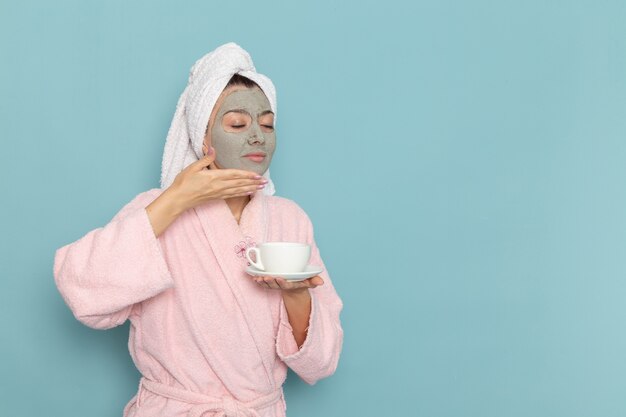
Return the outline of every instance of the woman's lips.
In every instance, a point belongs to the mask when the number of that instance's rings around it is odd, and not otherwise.
[[[250,160],[258,163],[259,162],[263,162],[265,158],[266,155],[262,153],[249,153],[251,154],[244,155],[244,157],[249,159]]]

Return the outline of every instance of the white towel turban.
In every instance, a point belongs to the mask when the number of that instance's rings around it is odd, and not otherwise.
[[[195,62],[191,69],[187,85],[178,101],[173,119],[169,129],[163,154],[161,180],[161,188],[165,189],[171,185],[177,174],[190,164],[198,160],[204,156],[202,149],[203,141],[212,110],[218,98],[232,76],[237,73],[257,83],[269,100],[274,115],[274,124],[276,120],[276,94],[274,85],[270,79],[256,71],[249,53],[232,41],[220,46]],[[273,195],[275,191],[268,169],[263,175],[269,181],[263,191],[266,195]]]

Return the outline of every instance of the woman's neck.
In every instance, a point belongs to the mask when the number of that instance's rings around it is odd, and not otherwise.
[[[241,197],[236,197],[225,199],[225,201],[230,209],[238,224],[239,224],[242,212],[250,200],[250,196],[245,196]]]

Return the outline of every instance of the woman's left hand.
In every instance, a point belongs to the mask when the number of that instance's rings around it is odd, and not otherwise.
[[[253,276],[252,279],[263,288],[274,289],[286,291],[294,291],[317,287],[324,284],[324,280],[318,275],[301,281],[290,281],[280,277],[264,276]]]

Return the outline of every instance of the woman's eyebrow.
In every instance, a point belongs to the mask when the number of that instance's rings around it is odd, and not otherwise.
[[[273,114],[271,115],[275,114],[270,110],[266,110],[262,112],[259,115],[259,116],[263,116],[267,114]]]
[[[228,111],[227,112],[223,114],[225,114],[233,112],[242,114],[249,115],[249,114],[246,110],[240,109],[233,109]]]

